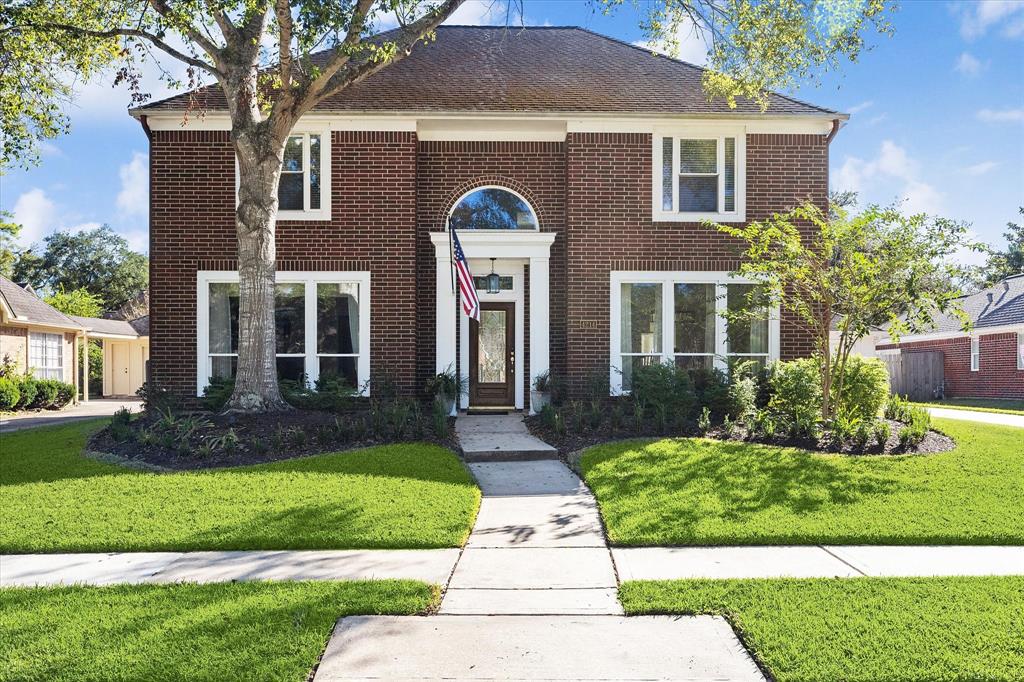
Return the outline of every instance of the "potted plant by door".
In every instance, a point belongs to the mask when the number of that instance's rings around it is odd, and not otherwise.
[[[534,378],[533,385],[531,392],[531,405],[534,412],[538,413],[542,411],[544,407],[550,404],[553,381],[550,375],[549,371],[545,370]]]
[[[428,380],[426,387],[428,393],[438,399],[442,400],[446,407],[447,413],[450,414],[454,411],[458,398],[468,392],[468,378],[458,376],[453,366],[449,366],[447,369]]]

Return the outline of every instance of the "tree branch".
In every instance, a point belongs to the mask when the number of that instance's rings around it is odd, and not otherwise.
[[[347,87],[362,80],[376,72],[405,58],[410,54],[413,46],[422,39],[424,35],[434,30],[457,10],[464,0],[445,0],[444,4],[409,25],[402,32],[401,40],[396,41],[396,55],[388,62],[365,61],[353,67],[347,64],[345,70],[335,73],[321,86],[322,77],[317,79],[310,88],[309,95],[303,103],[302,112]]]
[[[87,36],[99,38],[134,37],[146,40],[156,47],[170,56],[192,66],[202,69],[219,78],[222,74],[217,67],[197,58],[186,54],[172,47],[156,35],[140,29],[124,28],[119,28],[100,31],[63,24],[46,23],[37,25],[38,28],[60,31],[79,36]]]
[[[214,61],[218,68],[222,66],[221,61],[221,49],[192,25],[187,22],[183,22],[180,26],[175,18],[171,16],[172,12],[171,7],[167,4],[166,0],[148,0],[150,4],[163,18],[171,21],[171,25],[199,45]]]
[[[279,31],[279,71],[282,91],[288,96],[291,89],[292,70],[291,47],[293,24],[289,0],[275,0],[275,10]]]

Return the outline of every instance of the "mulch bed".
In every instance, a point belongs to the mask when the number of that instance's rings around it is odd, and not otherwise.
[[[426,442],[457,450],[458,446],[454,433],[454,418],[449,418],[449,436],[443,439],[436,438],[429,415],[424,416],[420,427],[408,426],[400,438],[390,434],[376,434],[368,431],[360,436],[350,435],[345,438],[334,437],[325,442],[318,436],[322,430],[336,427],[337,420],[366,418],[366,413],[339,414],[317,410],[296,409],[283,413],[252,415],[193,413],[207,420],[209,425],[196,431],[189,441],[191,446],[187,454],[158,444],[144,444],[134,440],[119,442],[113,438],[109,426],[94,434],[88,443],[87,450],[111,454],[127,463],[138,462],[173,470],[193,470],[250,465],[393,443]],[[231,453],[220,448],[203,457],[197,451],[199,444],[225,435],[232,429],[239,439],[239,445]],[[156,430],[157,416],[144,414],[131,422],[131,427],[137,434],[143,429]],[[298,443],[289,435],[294,429],[305,432],[305,443]],[[279,431],[286,433],[279,448],[271,443]],[[257,439],[266,447],[260,453],[253,447]]]
[[[756,443],[784,447],[793,447],[815,452],[856,456],[881,455],[933,454],[953,450],[956,441],[940,432],[931,429],[922,442],[915,447],[904,449],[900,448],[898,435],[903,423],[886,419],[890,426],[890,436],[884,448],[880,448],[873,437],[864,451],[857,448],[850,442],[838,444],[825,436],[819,440],[782,437],[770,439],[753,437],[744,427],[738,426],[727,433],[721,428],[714,428],[702,436],[719,440]],[[583,431],[574,430],[570,425],[563,433],[557,433],[546,425],[538,414],[525,419],[531,433],[558,449],[560,455],[565,459],[586,448],[612,441],[639,438],[697,437],[701,435],[696,430],[661,432],[648,422],[640,432],[630,424],[626,424],[615,430],[605,423],[594,426],[588,423]]]

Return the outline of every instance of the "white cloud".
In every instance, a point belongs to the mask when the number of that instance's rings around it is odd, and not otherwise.
[[[874,101],[868,100],[848,108],[848,113],[855,114],[865,110],[874,105]]]
[[[982,62],[967,52],[963,52],[958,58],[954,66],[955,71],[967,76],[975,76],[979,74],[983,67]]]
[[[669,45],[658,41],[635,41],[634,45],[687,62],[701,66],[708,65],[708,46],[701,32],[693,22],[689,20],[681,21],[677,28],[675,37],[678,44],[678,49],[676,53],[671,52]]]
[[[873,126],[884,121],[888,119],[888,114],[884,113],[873,117],[867,121],[867,126]]]
[[[48,234],[54,226],[57,212],[56,207],[41,188],[34,188],[18,196],[13,208],[14,221],[22,226],[18,241],[21,246],[28,246],[39,241]]]
[[[148,212],[148,158],[146,154],[134,151],[131,162],[120,166],[119,172],[121,183],[121,189],[116,198],[116,206],[123,216],[146,216]]]
[[[944,195],[920,177],[920,164],[908,155],[907,150],[890,140],[884,140],[875,159],[866,160],[856,157],[847,157],[842,165],[834,175],[833,187],[838,190],[849,190],[873,197],[884,203],[896,199],[902,201],[905,209],[912,213],[941,213],[944,205]]]
[[[983,122],[990,123],[1015,122],[1020,122],[1024,121],[1024,108],[998,110],[994,110],[986,108],[978,111],[976,115],[977,119]]]
[[[972,40],[982,37],[993,27],[997,25],[1001,28],[1000,32],[1004,37],[1015,38],[1024,35],[1024,3],[1019,0],[980,0],[970,3],[961,3],[955,7],[955,13],[959,17],[961,35],[968,40]]]
[[[993,161],[984,161],[964,168],[962,169],[965,174],[973,176],[979,176],[987,173],[997,167],[1000,163]]]

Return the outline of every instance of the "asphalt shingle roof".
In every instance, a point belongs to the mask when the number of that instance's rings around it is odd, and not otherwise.
[[[1024,324],[1024,272],[1010,277],[988,288],[961,298],[959,302],[977,330],[1014,324]],[[960,331],[962,326],[958,317],[943,315],[935,320],[935,332],[953,332]]]
[[[415,46],[411,55],[318,105],[316,111],[381,112],[385,111],[569,112],[627,114],[761,115],[758,104],[741,99],[733,110],[721,99],[709,103],[700,85],[704,69],[577,27],[493,27],[441,26],[436,41]],[[837,115],[843,114],[773,93],[766,115]],[[201,107],[213,111],[227,108],[219,86],[206,86],[193,92]],[[140,111],[185,110],[190,97],[187,93],[141,107]],[[313,61],[326,59],[326,53],[317,53]]]
[[[90,331],[99,334],[114,334],[123,336],[134,337],[140,336],[138,332],[131,322],[125,320],[72,316],[75,321]]]
[[[10,307],[15,316],[21,320],[47,325],[62,326],[72,329],[80,329],[83,325],[49,305],[32,292],[26,290],[16,283],[0,275],[0,293]]]

